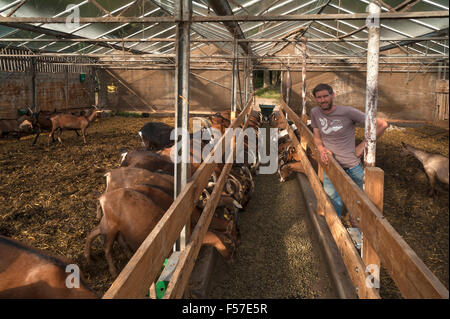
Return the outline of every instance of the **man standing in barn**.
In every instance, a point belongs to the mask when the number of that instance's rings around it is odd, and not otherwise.
[[[364,169],[360,159],[364,152],[365,141],[355,146],[355,124],[360,122],[363,126],[365,122],[365,114],[357,109],[346,106],[336,106],[334,102],[335,94],[331,86],[324,84],[318,84],[313,90],[313,94],[319,106],[311,109],[311,125],[313,129],[314,137],[314,142],[319,152],[321,161],[326,165],[328,162],[328,155],[334,156],[336,160],[357,185],[362,189],[364,184]],[[323,186],[326,193],[330,199],[338,216],[342,214],[343,203],[332,183],[325,173],[323,175]],[[387,122],[381,119],[377,119],[376,137],[380,137],[388,126]]]

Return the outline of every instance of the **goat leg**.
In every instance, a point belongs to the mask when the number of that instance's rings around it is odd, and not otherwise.
[[[35,145],[40,134],[40,130],[38,126],[37,129],[36,135],[32,143],[32,145]]]
[[[81,131],[83,139],[85,144],[88,143],[86,141],[85,134],[85,130],[82,129]]]
[[[129,246],[126,242],[121,234],[119,233],[117,237],[119,243],[123,248],[128,259],[132,259],[131,258],[133,255],[133,253]]]
[[[94,239],[101,234],[100,225],[97,225],[90,233],[87,237],[86,239],[85,250],[84,254],[88,264],[90,263],[90,256],[91,248],[91,244]]]
[[[430,185],[429,196],[433,196],[435,192],[435,184],[436,180],[435,176],[434,171],[427,171],[426,169],[426,173],[428,177]]]
[[[112,230],[106,234],[106,237],[104,245],[105,256],[107,260],[109,268],[110,273],[114,279],[115,278],[117,277],[117,271],[114,265],[113,259],[112,256],[112,250],[114,242],[117,236],[117,232],[115,232]]]

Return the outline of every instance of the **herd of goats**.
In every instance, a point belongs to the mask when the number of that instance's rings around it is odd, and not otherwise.
[[[122,153],[120,167],[106,173],[106,191],[98,198],[97,211],[98,225],[91,230],[86,239],[84,256],[90,263],[91,244],[94,239],[101,235],[104,241],[104,251],[111,276],[115,278],[118,273],[112,257],[113,244],[117,240],[129,259],[135,252],[174,201],[174,164],[169,156],[174,143],[170,138],[173,127],[160,122],[149,122],[143,126],[139,132],[143,147]],[[93,298],[97,297],[86,285],[81,274],[80,284],[78,288],[67,288],[67,267],[72,262],[60,257],[55,257],[46,252],[28,246],[13,239],[0,235],[0,298]],[[245,208],[254,190],[254,176],[258,173],[259,161],[257,155],[254,161],[250,161],[247,153],[247,161],[243,163],[234,163],[229,173],[216,210],[202,244],[215,247],[226,261],[233,261],[240,240],[239,211]],[[85,143],[85,130],[101,110],[95,108],[89,116],[46,112],[31,113],[20,124],[21,129],[27,129],[36,133],[33,145],[42,131],[49,131],[48,144],[56,133],[58,141],[62,143],[60,136],[63,130],[80,130]],[[260,112],[253,110],[248,115],[248,127],[259,129],[265,124],[278,129],[278,172],[281,183],[293,172],[303,172],[302,164],[293,158],[296,152],[285,126],[286,121],[280,111],[275,111],[268,117],[263,117]],[[448,158],[437,154],[431,154],[402,143],[404,151],[413,155],[422,163],[430,181],[430,192],[434,193],[434,186],[436,179],[448,185]],[[191,216],[191,226],[197,223],[225,164],[217,163],[206,187],[197,201]],[[206,124],[201,130],[217,129],[223,135],[231,123],[230,112],[224,111],[201,119]],[[193,160],[193,148],[191,144],[190,177],[202,164]],[[299,139],[299,132],[295,125],[290,126]],[[314,167],[318,164],[308,153]],[[205,145],[211,141],[201,140]]]
[[[106,191],[98,198],[97,217],[101,222],[87,235],[84,255],[90,263],[91,244],[94,239],[101,235],[104,242],[104,250],[110,273],[114,279],[118,273],[112,257],[113,243],[117,241],[129,259],[134,253],[174,201],[174,164],[170,158],[170,152],[173,147],[173,140],[169,139],[173,127],[160,122],[149,122],[143,126],[139,132],[143,147],[121,153],[121,166],[106,173]],[[0,298],[87,298],[96,297],[81,278],[80,287],[68,289],[66,285],[66,266],[72,264],[63,258],[52,256],[45,252],[25,245],[11,238],[0,236],[0,269],[7,269],[0,273]],[[214,246],[226,261],[233,261],[240,239],[238,211],[246,207],[254,190],[254,177],[258,170],[259,162],[258,158],[251,162],[247,161],[240,164],[234,163],[229,173],[216,210],[202,244]],[[56,132],[59,142],[62,130],[80,130],[84,139],[86,129],[90,123],[101,110],[96,109],[88,116],[78,116],[70,114],[31,113],[31,120],[24,120],[20,126],[26,126],[35,132],[34,145],[41,131],[50,131],[48,143]],[[293,148],[278,111],[273,112],[269,118],[263,118],[260,112],[252,111],[248,114],[247,125],[258,130],[266,121],[273,127],[279,127],[278,153],[279,157],[278,172],[282,182],[292,171],[301,171],[301,165],[293,160]],[[191,215],[191,226],[196,224],[213,190],[224,164],[218,162]],[[231,122],[229,110],[201,119],[206,124],[201,130],[216,129],[223,134]],[[191,146],[190,177],[201,165],[192,159],[194,155]],[[201,140],[206,145],[210,141]],[[13,269],[21,269],[20,273]]]

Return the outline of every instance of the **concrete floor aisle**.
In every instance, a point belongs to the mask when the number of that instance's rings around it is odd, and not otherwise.
[[[323,258],[320,253],[318,246],[315,242],[300,186],[296,178],[292,176],[284,183],[279,183],[278,174],[271,175],[260,175],[255,178],[255,190],[246,210],[240,213],[241,243],[237,250],[236,261],[230,265],[225,265],[223,260],[218,260],[211,282],[208,297],[217,299],[230,298],[336,298]]]

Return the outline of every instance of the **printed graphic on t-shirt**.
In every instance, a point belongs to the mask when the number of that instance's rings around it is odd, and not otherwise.
[[[342,129],[343,127],[343,125],[340,119],[332,120],[328,125],[328,120],[325,118],[319,118],[320,123],[321,125],[321,129],[324,134],[329,134],[333,132],[336,132]]]

